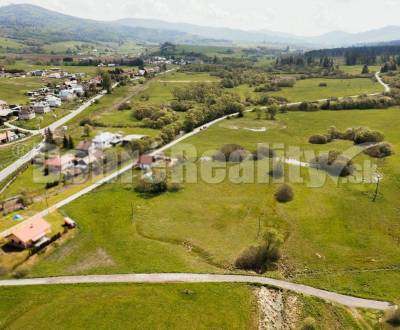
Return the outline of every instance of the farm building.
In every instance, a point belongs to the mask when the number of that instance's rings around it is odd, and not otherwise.
[[[18,135],[15,132],[11,131],[2,131],[4,132],[0,132],[0,144],[4,144],[7,143],[12,142],[18,139]]]
[[[97,149],[105,149],[110,148],[114,145],[119,143],[121,140],[122,136],[119,134],[115,134],[107,132],[105,132],[98,135],[94,138],[92,142],[94,147]]]

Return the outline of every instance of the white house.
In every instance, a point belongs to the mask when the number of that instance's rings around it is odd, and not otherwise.
[[[48,78],[57,79],[61,79],[61,74],[59,72],[55,72],[50,74],[49,73]]]
[[[48,103],[50,107],[57,107],[61,106],[62,102],[60,98],[56,97],[56,96],[51,95],[47,97],[46,100]]]
[[[115,134],[107,132],[105,132],[98,135],[94,138],[92,142],[94,147],[97,149],[105,149],[110,148],[115,144],[121,141],[122,136],[119,134]]]
[[[32,107],[35,113],[39,114],[43,114],[47,113],[51,111],[49,103],[43,101],[41,102],[34,103]]]
[[[78,96],[83,96],[84,94],[84,89],[82,85],[76,84],[77,85],[73,85],[72,88],[73,93],[74,93]]]
[[[74,94],[73,90],[69,89],[64,89],[59,92],[59,96],[63,101],[67,101],[71,100],[75,98],[75,94]]]

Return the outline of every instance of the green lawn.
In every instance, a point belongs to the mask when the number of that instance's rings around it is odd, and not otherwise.
[[[364,66],[362,65],[357,65],[351,66],[341,65],[339,69],[344,72],[347,73],[355,75],[361,74]],[[373,66],[369,66],[370,73],[374,73],[380,70],[380,66],[376,65],[371,65]]]
[[[293,88],[284,88],[280,91],[271,93],[268,95],[278,96],[282,96],[286,98],[291,102],[308,101],[315,101],[321,99],[332,97],[350,96],[373,93],[382,92],[383,90],[382,86],[368,78],[350,79],[323,79],[319,78],[315,79],[298,80]],[[321,82],[327,83],[328,87],[318,87]]]
[[[87,329],[189,329],[254,329],[257,325],[257,309],[251,287],[226,284],[199,284],[135,285],[120,284],[122,285],[85,285],[19,288],[0,288],[0,327],[10,329],[34,329],[39,327],[43,329],[75,329],[83,327]]]
[[[41,78],[35,77],[29,77],[27,78],[0,78],[0,99],[5,101],[10,104],[25,104],[29,102],[29,98],[24,94],[28,91],[39,88],[44,87],[45,85]]]

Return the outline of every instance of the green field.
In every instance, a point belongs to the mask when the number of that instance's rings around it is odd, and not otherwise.
[[[140,285],[89,285],[19,288],[0,288],[0,327],[11,329],[34,329],[39,327],[43,329],[75,329],[83,326],[87,329],[164,329],[168,328],[173,329],[244,329],[255,328],[257,323],[257,307],[250,287],[234,285],[196,284]]]
[[[396,165],[400,156],[396,155],[378,163],[380,170],[384,176],[381,187],[381,196],[375,204],[371,200],[376,185],[370,184],[336,184],[329,179],[321,188],[308,188],[303,184],[295,184],[295,201],[286,205],[277,204],[273,198],[275,184],[235,184],[225,181],[219,184],[208,184],[202,181],[196,184],[185,184],[184,190],[178,193],[168,193],[146,200],[133,191],[131,184],[113,184],[107,185],[67,206],[65,212],[80,223],[80,234],[34,267],[32,276],[71,274],[82,273],[77,266],[94,256],[100,248],[105,251],[113,263],[95,263],[86,273],[195,271],[200,272],[209,271],[226,272],[243,248],[258,242],[259,222],[261,218],[262,228],[275,227],[285,234],[286,240],[284,246],[285,264],[297,281],[351,294],[398,301],[399,291],[394,284],[400,275],[396,267],[400,263],[398,243],[395,238],[399,233],[397,210],[390,205],[396,205],[399,170]],[[247,115],[244,119],[225,121],[186,141],[196,146],[200,155],[205,151],[215,149],[226,143],[239,143],[253,151],[260,142],[281,143],[316,150],[346,149],[351,146],[349,142],[335,142],[327,146],[310,146],[307,142],[310,135],[324,132],[330,125],[335,125],[341,130],[355,126],[365,126],[383,131],[387,140],[397,149],[400,143],[396,122],[400,114],[399,109],[381,110],[281,114],[276,122],[254,120],[254,114]],[[258,133],[232,127],[258,127],[263,126],[269,128],[266,132]],[[365,285],[372,275],[377,278],[376,285]],[[368,157],[361,155],[355,159],[360,165]],[[267,275],[282,276],[278,272]],[[309,182],[308,171],[304,179]],[[313,208],[302,208],[306,204]],[[382,209],[385,215],[382,219]]]
[[[258,329],[259,320],[264,317],[260,309],[257,296],[259,287],[234,284],[182,284],[92,284],[5,288],[0,288],[0,327],[10,329],[34,329],[39,327],[43,329],[74,329],[84,327],[88,329],[126,329]],[[282,311],[290,320],[290,326],[300,329],[305,318],[312,317],[318,325],[318,329],[334,328],[339,329],[361,329],[366,325],[379,327],[378,322],[379,314],[365,311],[351,312],[347,309],[312,298],[284,292],[283,297],[292,301],[292,309]],[[358,319],[351,313],[357,313]]]
[[[28,91],[46,86],[41,78],[33,77],[31,78],[0,78],[0,99],[5,101],[10,104],[26,104],[29,102],[29,98],[24,94]]]
[[[346,73],[357,75],[362,73],[363,65],[357,65],[351,66],[341,65],[340,68],[340,70]],[[380,66],[376,65],[372,65],[374,66],[369,66],[369,69],[370,73],[374,73],[380,70]]]
[[[269,95],[278,96],[282,96],[286,98],[291,102],[308,101],[314,101],[332,97],[351,96],[374,93],[383,91],[382,86],[370,79],[323,79],[319,78],[315,79],[298,80],[293,88],[284,88],[278,92],[269,93]],[[327,83],[328,87],[318,87],[321,82]]]

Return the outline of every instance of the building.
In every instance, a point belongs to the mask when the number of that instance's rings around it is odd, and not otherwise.
[[[61,99],[55,96],[51,95],[52,96],[48,96],[46,100],[50,107],[58,107],[62,105],[62,103]]]
[[[46,168],[51,172],[61,173],[74,166],[75,156],[71,154],[65,154],[65,155],[53,157],[46,160],[45,160],[44,164],[45,168]]]
[[[94,138],[92,142],[94,147],[101,150],[104,149],[110,148],[114,145],[120,142],[122,137],[120,134],[115,134],[107,132],[105,132],[98,135]]]
[[[46,71],[42,70],[36,70],[31,72],[31,76],[38,77],[45,77],[46,75]]]
[[[44,101],[40,102],[34,103],[32,107],[35,113],[39,114],[43,114],[47,113],[51,111],[50,106],[48,102],[42,102]]]
[[[75,94],[74,94],[73,90],[69,89],[64,89],[59,92],[59,97],[64,101],[69,101],[74,99],[75,98]]]
[[[18,139],[18,135],[15,132],[11,131],[6,131],[4,132],[0,132],[0,144],[3,144],[15,141]]]
[[[26,106],[27,107],[22,107],[22,108],[19,112],[19,119],[22,120],[30,120],[34,118],[35,118],[36,115],[35,112],[32,107]]]
[[[85,158],[95,150],[94,146],[93,146],[91,141],[86,141],[80,141],[77,147],[76,148],[76,157],[81,158]]]
[[[150,170],[154,162],[154,160],[153,156],[147,155],[141,155],[138,160],[137,165],[140,169],[145,170]]]
[[[9,244],[24,249],[29,248],[34,246],[38,247],[49,241],[47,235],[51,233],[51,225],[43,219],[39,217],[32,220],[28,220],[27,223],[21,225],[16,227],[7,238],[9,240]]]

